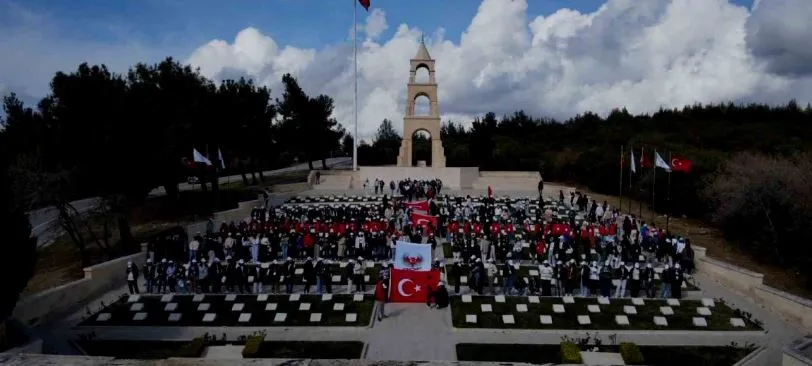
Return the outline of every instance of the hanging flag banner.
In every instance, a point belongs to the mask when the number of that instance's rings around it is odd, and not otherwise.
[[[405,208],[419,211],[428,212],[429,208],[429,204],[428,200],[423,200],[425,201],[409,202],[404,202],[404,206]]]
[[[390,302],[421,303],[426,303],[429,292],[433,289],[436,289],[437,285],[441,279],[441,275],[440,270],[422,271],[414,271],[393,269],[391,275]]]
[[[393,265],[394,269],[417,271],[427,271],[431,270],[432,253],[430,244],[420,244],[401,241],[397,241],[395,246],[394,261]]]
[[[435,216],[417,212],[412,212],[411,218],[413,226],[422,226],[426,231],[431,223],[431,228],[436,229],[438,228],[438,218]]]

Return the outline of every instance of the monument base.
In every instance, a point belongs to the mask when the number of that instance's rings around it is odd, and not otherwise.
[[[478,167],[408,167],[386,166],[371,166],[365,167],[359,167],[359,173],[360,183],[368,180],[372,182],[376,179],[380,179],[386,182],[403,180],[408,179],[440,179],[445,187],[453,189],[470,189],[474,188],[474,183],[480,176]]]

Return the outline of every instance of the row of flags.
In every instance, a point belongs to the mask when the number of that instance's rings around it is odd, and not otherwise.
[[[639,164],[641,168],[649,168],[653,167],[660,168],[668,172],[674,172],[689,173],[692,168],[692,161],[682,156],[669,154],[669,161],[667,161],[655,150],[652,151],[654,155],[646,155],[645,148],[641,148],[640,155]],[[631,155],[630,164],[631,173],[637,173],[637,164],[634,150],[630,150]],[[621,155],[621,164],[623,158]]]
[[[193,159],[194,163],[199,164],[203,164],[207,166],[213,166],[211,160],[202,154],[197,150],[193,147]],[[220,148],[218,148],[218,155],[219,165],[221,169],[225,169],[225,162]]]

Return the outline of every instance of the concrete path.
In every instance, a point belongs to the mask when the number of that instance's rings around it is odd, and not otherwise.
[[[431,309],[424,304],[390,304],[386,307],[388,317],[379,322],[375,321],[374,325],[368,337],[367,351],[365,356],[366,360],[421,361],[444,360],[452,361],[456,360],[455,343],[451,335],[451,318],[449,309],[438,310]]]

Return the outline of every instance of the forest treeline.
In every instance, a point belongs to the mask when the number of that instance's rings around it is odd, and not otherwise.
[[[500,118],[489,112],[466,128],[460,123],[446,123],[441,130],[448,166],[477,166],[484,170],[517,170],[540,171],[546,181],[573,183],[603,194],[618,195],[622,186],[624,196],[651,203],[653,194],[657,212],[713,220],[731,240],[766,260],[812,274],[812,250],[800,239],[812,236],[812,190],[809,177],[812,142],[812,106],[800,107],[794,101],[782,106],[721,104],[688,106],[680,109],[663,109],[651,114],[633,115],[624,109],[613,110],[605,118],[590,112],[563,121],[533,117],[521,111]],[[373,141],[359,148],[359,160],[362,165],[393,164],[396,160],[401,138],[388,120],[381,124]],[[693,161],[690,173],[672,173],[669,200],[668,175],[663,169],[641,169],[639,163],[642,148],[650,155],[655,150],[667,160],[670,152]],[[428,142],[415,142],[415,159],[425,160],[430,156]],[[629,175],[630,148],[638,158],[637,174]],[[620,183],[621,145],[624,150],[624,172]]]

